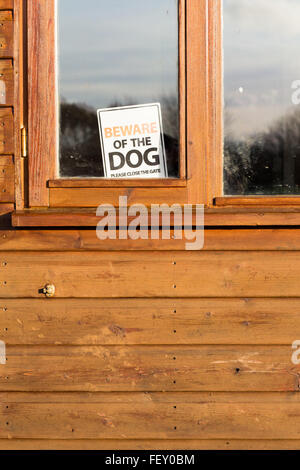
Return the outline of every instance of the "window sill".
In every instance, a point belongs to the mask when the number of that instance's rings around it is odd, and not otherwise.
[[[53,188],[109,188],[107,187],[115,188],[138,187],[148,188],[155,187],[169,187],[186,187],[187,183],[186,179],[175,178],[157,179],[115,179],[93,178],[65,178],[63,179],[50,180],[48,183],[48,187]]]
[[[248,207],[276,207],[280,206],[289,207],[300,206],[300,196],[288,196],[290,195],[282,196],[265,196],[247,196],[243,197],[239,196],[229,196],[219,197],[215,198],[214,203],[215,207],[227,207],[231,206]]]

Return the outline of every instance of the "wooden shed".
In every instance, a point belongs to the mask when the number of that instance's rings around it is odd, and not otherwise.
[[[297,50],[296,2],[260,0],[166,0],[152,1],[0,0],[0,442],[2,449],[300,449],[300,369],[297,350],[300,344],[300,126],[298,93],[300,74],[299,59],[289,51]],[[165,177],[133,177],[105,177],[105,145],[100,143],[96,110],[133,108],[157,102],[162,114],[162,156],[167,164]],[[116,208],[116,233],[126,230],[132,218],[124,226],[118,206],[120,197],[127,198],[129,205],[191,207],[193,221],[183,237],[178,237],[174,213],[171,218],[171,237],[150,236],[150,218],[146,218],[148,237],[133,240],[129,237],[99,238],[95,229],[104,216],[96,212],[99,206]],[[196,210],[204,206],[204,247],[187,250],[188,233],[202,230],[196,219]],[[165,229],[163,215],[159,218],[158,235]],[[122,136],[122,129],[114,129],[115,136]],[[139,163],[128,161],[135,170]]]

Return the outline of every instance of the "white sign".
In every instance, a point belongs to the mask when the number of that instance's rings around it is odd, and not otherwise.
[[[106,178],[168,178],[162,123],[160,103],[149,104],[114,108],[100,109],[97,111],[98,117],[104,172]]]

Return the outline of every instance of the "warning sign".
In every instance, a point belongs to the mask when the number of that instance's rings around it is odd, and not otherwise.
[[[101,109],[97,111],[98,117],[104,172],[106,178],[168,178],[162,123],[160,103],[153,103],[141,105]]]

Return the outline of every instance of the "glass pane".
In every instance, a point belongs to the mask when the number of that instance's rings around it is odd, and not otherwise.
[[[224,191],[225,195],[264,194],[300,194],[300,59],[299,55],[300,33],[300,0],[223,0],[224,26],[224,92],[225,96],[224,125]]]
[[[84,0],[58,0],[58,34],[60,125],[60,177],[104,177],[97,117],[97,109],[152,103],[161,103],[164,144],[166,152],[169,177],[177,177],[179,170],[178,54],[178,0]]]

